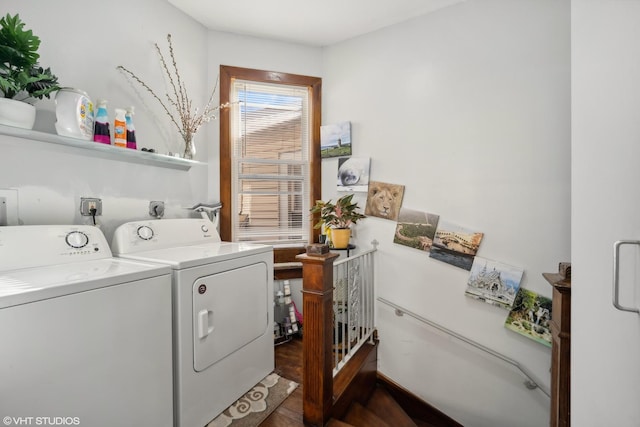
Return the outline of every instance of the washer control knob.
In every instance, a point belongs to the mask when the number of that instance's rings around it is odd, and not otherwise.
[[[141,239],[145,240],[149,240],[153,238],[154,234],[153,230],[148,226],[139,226],[137,230],[137,234]]]
[[[79,231],[74,231],[67,234],[65,240],[68,245],[73,248],[80,248],[84,247],[88,244],[89,240],[88,236],[84,233]]]
[[[205,233],[207,233],[209,230],[207,226],[206,225],[202,225],[201,228],[201,230]]]

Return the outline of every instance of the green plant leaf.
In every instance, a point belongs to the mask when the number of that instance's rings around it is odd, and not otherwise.
[[[0,19],[0,62],[6,67],[13,69],[28,69],[37,63],[39,56],[38,51],[40,44],[40,39],[33,34],[32,30],[24,30],[25,25],[17,13],[14,17],[9,14]]]
[[[0,76],[0,90],[5,94],[12,94],[10,93],[16,94],[19,89],[13,79],[8,79],[4,77]],[[12,98],[12,96],[7,96],[8,98]]]
[[[38,65],[39,55],[37,51],[40,45],[40,39],[30,30],[24,30],[25,25],[17,13],[14,17],[8,14],[0,19],[0,89],[5,98],[15,99],[19,96],[41,99],[45,97],[49,98],[50,94],[59,89],[56,77],[49,68],[44,69]]]
[[[320,219],[314,226],[316,229],[321,227],[325,224],[334,228],[348,228],[351,224],[355,224],[360,219],[366,218],[366,216],[356,211],[359,209],[357,202],[352,204],[353,194],[349,194],[341,197],[337,200],[335,204],[330,201],[325,202],[321,200],[317,200],[315,204],[309,211],[313,214],[320,214]]]
[[[50,68],[44,69],[41,67],[36,66],[31,69],[24,89],[33,97],[40,99],[44,97],[49,98],[51,92],[59,90],[57,83],[57,77],[52,74]]]

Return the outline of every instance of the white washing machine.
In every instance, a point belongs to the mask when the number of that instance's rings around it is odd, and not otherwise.
[[[167,267],[113,258],[108,243],[100,230],[91,226],[0,226],[0,416],[6,425],[22,424],[26,425],[147,426],[173,426],[172,390],[171,270]]]
[[[221,242],[213,223],[205,219],[164,219],[126,223],[115,231],[112,249],[115,255],[129,259],[168,265],[173,269],[174,349],[174,400],[175,424],[180,427],[202,427],[274,370],[273,321],[273,249],[269,246],[239,243]]]

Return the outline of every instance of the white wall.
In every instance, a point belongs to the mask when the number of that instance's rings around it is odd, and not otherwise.
[[[1,15],[19,13],[26,26],[41,38],[40,63],[58,75],[61,85],[83,89],[95,100],[105,97],[109,102],[110,117],[113,121],[115,107],[136,106],[135,124],[139,148],[155,148],[159,153],[182,152],[183,144],[161,106],[138,86],[133,85],[115,69],[117,65],[125,66],[137,74],[161,96],[165,90],[164,76],[154,47],[155,42],[167,53],[166,35],[171,32],[178,66],[194,105],[204,105],[213,87],[220,63],[289,72],[319,73],[321,56],[320,50],[209,31],[164,0],[113,1],[108,4],[90,7],[79,1],[67,0],[45,3],[34,0],[7,0],[0,7]],[[0,136],[0,188],[14,188],[18,190],[19,220],[21,224],[88,223],[88,219],[79,215],[80,196],[103,198],[103,216],[98,220],[109,240],[116,226],[127,221],[148,218],[148,202],[161,199],[167,203],[167,217],[181,217],[191,215],[183,208],[199,202],[219,200],[218,121],[212,121],[198,132],[196,159],[207,164],[192,167],[188,172],[92,157],[91,151],[60,147],[50,144]],[[54,100],[37,101],[36,130],[54,133],[55,111]]]
[[[556,271],[558,262],[570,260],[570,102],[569,1],[546,0],[485,0],[464,2],[423,17],[326,48],[323,77],[323,124],[352,121],[353,155],[371,157],[371,179],[406,185],[403,207],[439,214],[442,219],[485,233],[478,255],[525,269],[523,287],[550,297],[551,289],[540,273]],[[378,304],[380,339],[380,371],[422,397],[467,426],[547,426],[549,399],[538,391],[529,391],[521,384],[525,379],[508,365],[420,325],[406,316],[399,319],[386,305]],[[507,311],[463,296],[469,272],[429,258],[426,253],[392,243],[395,222],[370,217],[357,225],[357,245],[365,248],[373,238],[379,240],[378,295],[513,358],[532,371],[543,384],[549,387],[550,349],[503,327]],[[323,198],[335,198],[336,158],[323,160]]]

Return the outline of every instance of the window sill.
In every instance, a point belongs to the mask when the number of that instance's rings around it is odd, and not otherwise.
[[[297,247],[274,248],[274,280],[282,280],[302,278],[302,263],[294,259],[297,255],[305,252],[306,248],[302,246]]]
[[[280,263],[274,264],[274,280],[278,280],[295,279],[302,278],[302,263],[296,263],[292,262],[290,263]]]

